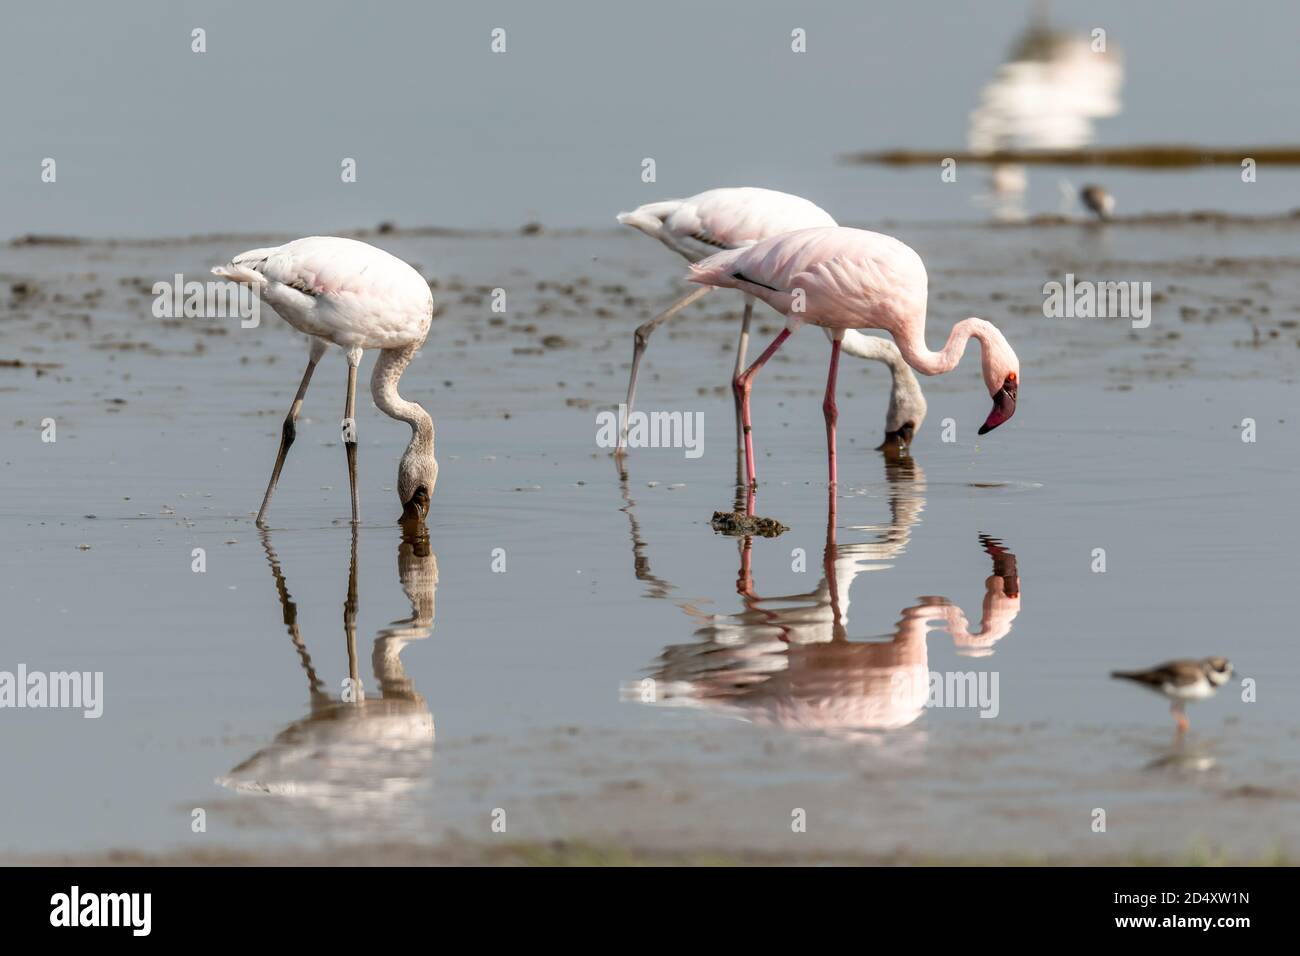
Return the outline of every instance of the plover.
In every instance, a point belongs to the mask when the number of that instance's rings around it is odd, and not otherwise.
[[[1134,681],[1162,694],[1173,702],[1171,707],[1180,733],[1188,730],[1188,723],[1184,710],[1186,702],[1207,699],[1233,676],[1232,664],[1224,657],[1214,656],[1199,660],[1186,659],[1171,661],[1146,670],[1132,671],[1113,671],[1110,676]]]
[[[1080,192],[1080,199],[1083,205],[1095,214],[1103,221],[1111,218],[1115,205],[1115,201],[1112,195],[1102,186],[1092,184],[1083,186]]]

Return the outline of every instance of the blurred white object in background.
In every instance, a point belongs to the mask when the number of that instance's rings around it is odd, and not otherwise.
[[[1005,62],[981,91],[979,103],[969,114],[967,145],[972,153],[992,153],[1009,150],[1065,150],[1081,148],[1094,141],[1094,120],[1117,115],[1122,107],[1120,96],[1124,72],[1119,50],[1109,43],[1095,51],[1092,37],[1053,31],[1041,7]],[[1013,200],[1028,187],[1024,167],[999,163],[990,170],[990,191],[995,207],[1008,202],[1016,212],[1020,205]],[[995,211],[999,218],[1007,218],[1007,210]]]
[[[1121,111],[1120,91],[1123,80],[1123,67],[1118,51],[1109,44],[1104,52],[1094,52],[1089,37],[1055,33],[1041,23],[1031,26],[1017,44],[1008,62],[1002,65],[981,92],[980,103],[970,114],[967,139],[972,152],[994,152],[1011,149],[1076,149],[1093,141],[1093,120],[1117,115]]]

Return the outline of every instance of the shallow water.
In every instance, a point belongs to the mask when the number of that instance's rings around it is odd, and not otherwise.
[[[760,512],[791,530],[746,544],[710,530],[712,512],[732,507],[736,463],[729,377],[739,301],[715,293],[653,338],[638,395],[640,408],[704,413],[704,451],[634,449],[622,472],[596,440],[596,414],[623,396],[633,327],[683,291],[681,264],[642,237],[614,232],[539,238],[380,237],[376,241],[436,278],[441,313],[401,388],[434,414],[441,470],[426,542],[403,539],[392,484],[407,432],[361,401],[362,528],[348,528],[346,467],[338,437],[345,364],[332,354],[317,371],[265,536],[251,523],[307,349],[269,310],[255,330],[231,320],[155,320],[148,286],[179,271],[192,276],[267,237],[131,245],[19,246],[0,249],[0,279],[33,287],[9,292],[0,355],[28,365],[0,368],[4,632],[2,669],[104,671],[104,712],[5,710],[2,849],[15,853],[440,840],[449,832],[488,840],[498,807],[512,839],[601,839],[637,845],[957,856],[1176,857],[1206,846],[1241,860],[1300,848],[1293,587],[1300,299],[1300,222],[1051,228],[895,227],[930,266],[932,347],[955,319],[978,314],[1002,326],[1023,361],[1019,414],[994,434],[975,438],[987,404],[975,360],[925,384],[930,412],[907,460],[880,455],[885,375],[847,356],[841,368],[840,483],[829,540],[821,402],[827,347],[818,330],[799,332],[755,382]],[[1190,711],[1192,733],[1178,749],[1164,701],[1106,677],[1110,669],[1223,653],[1258,687],[1249,704],[1237,683]],[[1163,298],[1146,330],[1120,320],[1042,318],[1043,283],[1068,271],[1093,278],[1150,280]],[[997,674],[997,709],[925,706],[926,675]],[[773,313],[758,313],[756,349],[780,328]],[[339,701],[347,677],[362,679],[365,705]],[[508,290],[507,314],[489,311],[495,287]],[[791,834],[793,808],[807,811],[807,833]],[[207,811],[207,832],[190,832],[194,807]],[[43,418],[57,420],[57,442],[41,442]],[[1245,417],[1257,420],[1258,441],[1240,440]],[[1107,832],[1091,831],[1095,808],[1107,810]],[[940,441],[945,417],[955,420],[957,441]],[[206,572],[192,572],[194,548],[206,550]]]

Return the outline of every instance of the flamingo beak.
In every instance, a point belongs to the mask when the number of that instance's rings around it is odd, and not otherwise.
[[[984,424],[980,427],[978,434],[983,435],[1010,419],[1014,414],[1016,409],[1018,385],[1014,379],[1008,379],[994,396],[994,406]]]
[[[404,503],[401,519],[401,523],[423,522],[428,512],[430,500],[427,490],[421,485],[416,490],[408,501]]]
[[[915,427],[912,422],[908,422],[895,431],[886,432],[884,442],[875,449],[879,451],[900,450],[909,447],[915,432]]]

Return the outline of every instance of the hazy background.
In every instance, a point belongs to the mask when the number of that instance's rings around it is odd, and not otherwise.
[[[970,198],[984,187],[975,170],[941,189],[935,169],[886,170],[836,165],[848,151],[895,147],[962,148],[968,112],[1030,17],[1029,0],[972,3],[876,2],[869,4],[764,2],[542,3],[159,2],[119,6],[88,2],[53,2],[10,10],[0,37],[0,61],[7,98],[0,181],[5,236],[37,231],[125,237],[261,229],[291,233],[324,232],[392,220],[402,225],[515,226],[534,218],[549,226],[604,226],[622,207],[720,185],[766,185],[810,196],[847,222],[981,218]],[[1049,6],[1053,26],[1084,32],[1099,25],[1125,54],[1124,112],[1096,124],[1099,144],[1178,142],[1238,145],[1295,141],[1299,7],[1283,0],[1252,2],[1094,0]],[[1259,188],[1244,187],[1235,168],[1181,174],[1103,173],[1125,212],[1165,208],[1278,209],[1279,194],[1300,200],[1300,175],[1261,168]],[[1059,170],[1031,172],[1029,211],[1055,211]],[[40,163],[48,155],[58,163],[58,183],[41,183]],[[507,29],[508,53],[489,52],[490,31]],[[358,160],[358,182],[340,182],[342,158]],[[790,52],[790,30],[807,30],[807,53]],[[207,53],[189,51],[194,27],[207,29]],[[642,158],[657,160],[657,183],[640,181]]]

